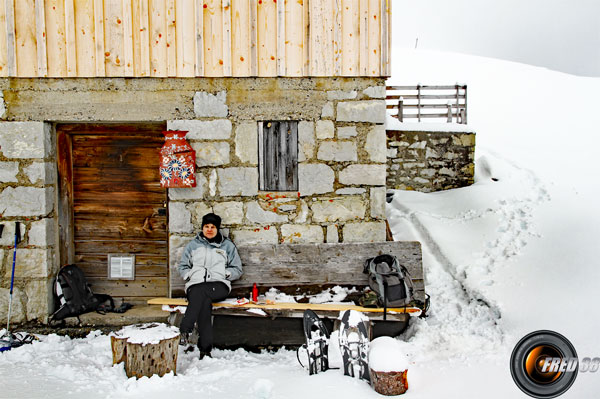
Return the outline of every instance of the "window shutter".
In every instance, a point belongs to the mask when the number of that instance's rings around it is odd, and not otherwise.
[[[262,128],[259,132],[260,158],[260,189],[267,191],[298,191],[298,163],[297,159],[298,143],[298,121],[272,121],[270,122],[262,122]]]

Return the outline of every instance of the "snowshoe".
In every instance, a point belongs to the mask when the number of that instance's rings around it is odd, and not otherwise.
[[[329,369],[328,356],[328,345],[329,333],[326,327],[318,315],[311,310],[306,310],[304,313],[303,324],[306,343],[299,348],[298,353],[305,352],[308,359],[308,365],[309,375],[317,374],[319,372],[325,371]],[[298,359],[301,365],[300,359],[298,355]]]
[[[339,335],[339,344],[343,362],[344,374],[356,378],[362,379],[370,382],[370,378],[368,362],[369,343],[368,330],[369,319],[360,312],[352,310],[348,310],[342,313]]]

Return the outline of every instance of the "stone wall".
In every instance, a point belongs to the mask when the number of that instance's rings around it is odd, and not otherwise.
[[[4,224],[24,221],[26,230],[23,256],[33,259],[18,280],[18,301],[25,310],[21,318],[30,320],[47,315],[50,294],[49,277],[56,273],[55,252],[58,248],[56,230],[56,177],[55,140],[51,125],[56,122],[131,122],[166,121],[168,130],[187,130],[189,140],[197,155],[197,187],[192,189],[169,189],[169,258],[172,276],[178,277],[174,269],[184,246],[200,228],[201,216],[212,211],[223,216],[223,227],[236,243],[326,242],[385,241],[386,139],[384,126],[385,116],[385,80],[377,78],[288,78],[114,79],[0,79],[3,102],[0,130],[0,211]],[[298,192],[264,192],[258,190],[258,121],[299,120],[298,181]],[[5,276],[13,253],[4,237],[10,237],[10,228],[5,228],[0,255]],[[37,130],[24,136],[15,133],[21,126],[36,126]]]
[[[473,183],[474,177],[475,132],[415,131],[393,131],[387,130],[387,187],[392,189],[413,190],[424,192],[431,192],[467,186]]]
[[[0,321],[6,321],[14,251],[15,224],[19,221],[22,241],[17,247],[14,288],[11,320],[16,323],[28,320],[36,320],[45,321],[52,306],[51,285],[53,276],[56,272],[55,252],[56,244],[56,213],[55,209],[56,175],[55,144],[50,125],[42,122],[0,122],[0,224],[4,225],[3,233],[0,239],[0,272],[2,277],[0,289]]]

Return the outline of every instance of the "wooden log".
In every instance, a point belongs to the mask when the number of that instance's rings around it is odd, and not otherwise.
[[[176,374],[179,334],[175,337],[161,340],[158,344],[148,344],[146,345],[126,342],[126,354],[125,369],[127,377],[133,377],[140,378],[144,376],[150,377],[155,374],[162,376],[172,371]]]
[[[113,364],[117,364],[126,361],[126,348],[127,338],[111,336],[111,345]]]
[[[178,352],[179,334],[169,330],[175,327],[167,327],[163,324],[157,323],[151,323],[140,325],[128,326],[115,333],[111,334],[111,348],[113,360],[113,364],[124,362],[126,375],[129,377],[134,377],[139,378],[145,376],[150,377],[155,374],[162,376],[172,371],[176,374],[177,358]],[[151,342],[139,342],[139,338],[135,336],[143,330],[148,330],[153,329],[155,330],[149,334],[157,334],[158,343],[151,339]]]
[[[388,396],[404,394],[408,389],[407,374],[407,370],[386,372],[376,371],[370,369],[371,382],[374,389],[377,393]]]

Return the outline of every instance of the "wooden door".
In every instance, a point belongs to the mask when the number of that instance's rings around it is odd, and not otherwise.
[[[62,265],[74,263],[83,270],[95,293],[103,293],[135,303],[144,302],[148,297],[168,296],[168,269],[167,190],[160,187],[159,166],[159,151],[164,143],[164,124],[126,125],[66,124],[57,126],[59,178],[59,207],[60,261]],[[108,254],[135,254],[135,280],[109,279]]]

